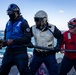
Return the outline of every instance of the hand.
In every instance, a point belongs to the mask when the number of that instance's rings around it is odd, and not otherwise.
[[[0,43],[3,43],[4,40],[0,39]]]
[[[0,49],[2,49],[3,45],[3,44],[5,40],[1,39],[0,40]]]
[[[13,40],[9,39],[7,42],[8,45],[12,45],[13,44]]]
[[[28,43],[27,46],[29,48],[34,48],[34,47],[32,43]]]
[[[3,43],[0,43],[0,49],[2,49],[3,45]]]
[[[60,53],[63,54],[64,52],[64,50],[61,50]]]

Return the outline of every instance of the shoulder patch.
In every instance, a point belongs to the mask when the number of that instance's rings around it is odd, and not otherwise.
[[[26,28],[26,32],[30,32],[30,28]]]

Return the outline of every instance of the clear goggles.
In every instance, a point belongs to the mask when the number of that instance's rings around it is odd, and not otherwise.
[[[68,24],[68,27],[72,29],[74,29],[76,26],[76,25],[72,25]]]

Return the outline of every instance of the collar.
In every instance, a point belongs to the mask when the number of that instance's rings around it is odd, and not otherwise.
[[[52,27],[48,25],[50,24],[47,23],[47,24],[41,27],[35,27],[38,29],[42,31],[44,31],[49,30],[47,29]]]

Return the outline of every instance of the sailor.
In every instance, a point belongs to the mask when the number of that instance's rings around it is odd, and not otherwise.
[[[5,42],[4,40],[3,43],[1,41],[0,48],[4,46],[7,46],[3,57],[2,64],[0,68],[0,75],[8,75],[10,70],[13,65],[16,65],[19,71],[20,75],[29,75],[28,61],[27,48],[25,45],[26,43],[26,45],[31,41],[31,37],[30,30],[27,20],[26,20],[21,16],[20,9],[16,4],[10,4],[7,10],[7,14],[9,17],[10,18],[6,25],[5,31],[4,34],[4,38]]]
[[[63,34],[63,38],[62,47],[68,51],[69,50],[75,50],[76,51],[76,18],[72,18],[68,23],[68,26],[69,30],[65,31]],[[65,50],[64,54],[63,61],[62,59],[60,71],[59,75],[67,75],[67,74],[71,69],[74,65],[75,71],[76,69],[76,52],[67,52]]]
[[[35,15],[34,20],[36,24],[31,27],[31,36],[34,36],[35,44],[35,45],[45,47],[53,48],[58,52],[60,49],[61,44],[62,40],[62,35],[60,30],[54,25],[48,23],[48,16],[46,12],[42,10],[39,10]],[[32,75],[36,75],[35,74],[39,68],[42,63],[44,63],[46,66],[50,75],[58,75],[57,66],[57,62],[55,57],[55,53],[57,52],[49,50],[44,50],[35,48],[33,53],[33,57],[31,63],[30,62],[30,67]],[[54,48],[54,43],[55,45],[54,40],[54,36],[57,40],[57,44]]]

